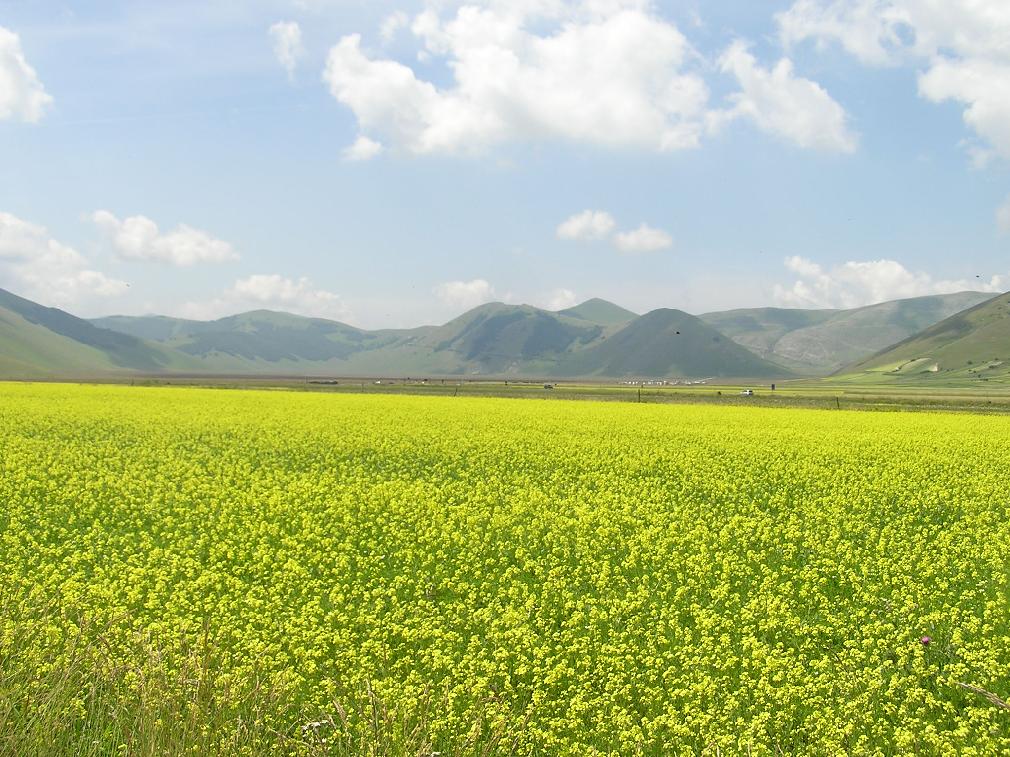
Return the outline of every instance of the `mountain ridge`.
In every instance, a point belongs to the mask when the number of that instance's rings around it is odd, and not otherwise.
[[[402,329],[366,330],[336,321],[261,309],[204,321],[163,316],[108,316],[88,321],[0,290],[0,375],[80,375],[92,373],[178,373],[230,375],[352,376],[441,375],[566,378],[787,378],[799,375],[826,375],[843,364],[861,344],[860,360],[883,338],[907,339],[921,322],[930,327],[949,311],[991,296],[970,292],[893,301],[849,310],[739,309],[695,316],[674,308],[659,308],[640,315],[598,297],[556,312],[523,304],[489,303],[474,308],[441,325]],[[832,329],[845,331],[845,339],[832,337]]]
[[[81,373],[100,372],[184,370],[190,366],[185,359],[159,346],[130,335],[105,329],[56,308],[46,307],[0,288],[0,369],[11,375],[56,375],[65,367]]]
[[[830,374],[867,355],[888,347],[956,313],[992,298],[994,293],[964,291],[956,293],[905,298],[848,309],[801,309],[767,308],[740,309],[703,314],[700,318],[762,357],[789,367],[801,374],[816,375]]]
[[[206,322],[162,316],[109,316],[85,322],[65,313],[76,329],[93,329],[92,340],[126,338],[134,349],[158,359],[125,361],[97,360],[88,365],[89,370],[116,372],[187,372],[213,374],[288,375],[400,375],[541,376],[560,378],[640,376],[646,378],[717,376],[790,376],[792,372],[749,353],[686,312],[661,309],[641,316],[597,297],[568,309],[550,311],[526,305],[487,302],[439,326],[369,331],[335,321],[264,310],[249,311]],[[673,312],[684,334],[652,327]],[[63,367],[51,359],[45,372],[58,373]],[[73,363],[71,372],[81,368]]]
[[[958,383],[1010,379],[1010,293],[999,295],[953,315],[908,338],[842,368],[837,375],[847,380],[874,380],[926,383],[954,382]]]

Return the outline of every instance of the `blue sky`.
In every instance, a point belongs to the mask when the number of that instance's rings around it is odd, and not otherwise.
[[[639,311],[671,306],[694,312],[759,305],[842,306],[964,288],[1010,289],[1010,49],[1010,4],[953,0],[939,10],[926,0],[785,0],[781,2],[647,2],[643,0],[288,0],[68,3],[0,0],[0,287],[86,315],[154,312],[205,318],[261,307],[332,317],[369,328],[440,322],[490,298],[557,308],[598,295]]]

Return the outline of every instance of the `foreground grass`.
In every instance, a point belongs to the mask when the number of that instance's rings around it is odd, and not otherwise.
[[[158,648],[149,634],[138,633],[127,617],[97,626],[81,607],[68,614],[67,607],[39,603],[38,592],[24,585],[18,597],[9,592],[0,604],[7,627],[17,630],[17,638],[6,638],[0,661],[0,755],[142,755],[147,756],[195,754],[402,755],[430,756],[433,750],[428,737],[427,706],[419,708],[407,719],[389,710],[367,683],[360,696],[346,701],[351,711],[334,699],[329,715],[300,710],[282,674],[235,682],[228,672],[236,653],[216,645],[208,626],[192,647],[174,655]],[[467,737],[474,752],[493,753],[502,743],[505,734],[479,731]]]
[[[1006,681],[1010,675],[1010,418],[643,405],[45,385],[0,385],[0,690],[0,754],[643,754],[1005,753],[1010,747]]]

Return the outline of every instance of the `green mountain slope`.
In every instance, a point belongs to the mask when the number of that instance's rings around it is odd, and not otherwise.
[[[884,380],[888,381],[937,384],[945,382],[961,383],[983,380],[1010,381],[1010,294],[1002,294],[948,318],[913,336],[868,358],[856,362],[839,371],[839,375],[851,380]]]
[[[188,357],[198,369],[206,372],[257,373],[288,373],[297,374],[321,372],[344,365],[351,356],[358,352],[377,349],[396,342],[401,338],[399,332],[368,332],[338,322],[264,310],[259,310],[206,322],[153,316],[145,317],[114,316],[95,320],[94,323],[135,336],[154,340]]]
[[[155,315],[138,317],[128,316],[110,316],[89,320],[92,324],[98,327],[134,336],[145,340],[162,342],[181,337],[202,326],[203,322]]]
[[[477,307],[441,326],[409,330],[365,331],[334,322],[260,310],[206,323],[159,318],[106,318],[95,322],[139,336],[161,339],[163,345],[198,360],[205,372],[310,375],[465,375],[510,376],[531,375],[555,377],[781,376],[789,373],[751,354],[694,317],[678,311],[657,311],[640,317],[602,300],[591,300],[567,311],[551,312],[529,306],[491,303]]]
[[[451,375],[634,378],[738,378],[787,377],[791,368],[810,375],[854,354],[857,361],[871,348],[891,342],[983,296],[976,293],[919,298],[846,311],[760,309],[713,313],[699,318],[677,310],[661,309],[639,316],[600,299],[556,313],[524,305],[488,304],[474,309],[441,326],[402,330],[368,331],[333,321],[259,310],[206,322],[160,317],[108,317],[90,322],[0,291],[0,376],[87,375],[106,373],[186,373],[315,376],[422,376]],[[998,348],[990,358],[1003,358]]]
[[[607,301],[599,298],[593,298],[573,307],[558,311],[558,315],[574,318],[603,326],[612,326],[626,323],[638,317],[638,314]]]
[[[199,360],[205,371],[302,374],[341,373],[348,375],[470,374],[482,375],[517,374],[530,370],[538,373],[556,363],[561,356],[602,336],[607,328],[589,321],[531,307],[491,303],[474,309],[442,326],[403,330],[366,331],[336,322],[267,311],[256,311],[209,322],[186,321],[154,317],[116,317],[99,319],[95,322],[139,336],[160,339],[164,345]]]
[[[188,362],[183,356],[132,336],[101,328],[56,308],[45,307],[4,290],[0,289],[0,372],[7,376],[22,376],[41,375],[50,376],[96,374],[123,372],[155,372],[186,369]]]
[[[747,309],[705,314],[701,316],[704,321],[763,358],[788,366],[801,373],[818,374],[830,373],[871,353],[888,347],[952,315],[991,298],[991,294],[975,292],[962,292],[953,294],[928,296],[893,301],[847,310],[812,310],[769,308]]]
[[[761,358],[739,345],[696,317],[678,310],[658,309],[639,317],[612,335],[571,357],[560,366],[560,373],[576,376],[645,377],[663,376],[692,377],[742,377],[752,378],[790,375],[789,371]]]
[[[601,325],[528,306],[513,306],[500,303],[492,303],[475,309],[424,336],[421,343],[428,345],[436,355],[446,353],[470,368],[485,373],[517,373],[530,364],[541,367],[555,363],[569,352],[580,349],[602,337],[606,329]]]

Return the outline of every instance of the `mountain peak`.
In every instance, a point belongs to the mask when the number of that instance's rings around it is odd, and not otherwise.
[[[558,314],[587,321],[601,326],[611,326],[628,322],[637,317],[638,314],[600,298],[591,298],[573,307],[558,311]]]
[[[1010,296],[1002,295],[984,306],[964,311],[992,295],[965,293],[917,298],[844,311],[754,309],[710,314],[699,318],[675,308],[657,308],[641,316],[597,297],[556,313],[528,305],[486,303],[443,325],[407,330],[364,331],[333,321],[266,310],[249,311],[212,321],[120,316],[87,321],[0,290],[0,375],[61,375],[82,377],[116,372],[301,375],[460,375],[572,377],[776,377],[798,372],[823,375],[843,365],[893,381],[922,373],[974,380],[1010,373]],[[882,365],[865,354],[894,344],[894,359]]]

